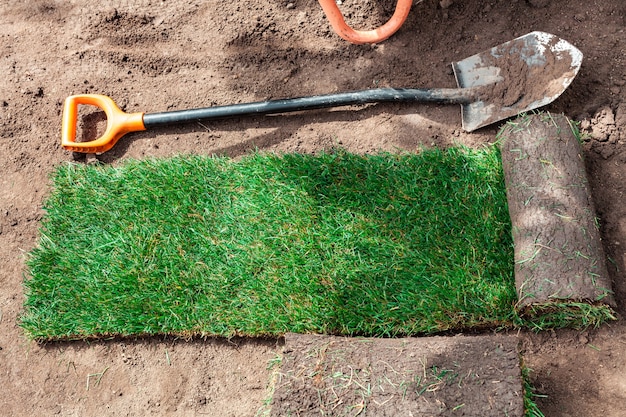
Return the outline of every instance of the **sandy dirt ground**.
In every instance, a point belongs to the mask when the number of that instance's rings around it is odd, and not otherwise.
[[[167,339],[109,340],[39,345],[26,339],[18,324],[23,304],[24,258],[37,243],[43,202],[50,189],[49,174],[59,165],[76,159],[59,145],[62,101],[73,93],[99,93],[111,96],[124,110],[150,112],[382,87],[455,87],[450,63],[537,29],[561,36],[581,49],[585,56],[581,71],[568,90],[548,108],[579,121],[585,133],[585,160],[599,217],[603,242],[620,312],[626,311],[626,209],[624,205],[626,184],[626,2],[610,0],[497,0],[415,1],[406,23],[396,35],[380,45],[354,46],[335,36],[316,0],[224,2],[213,0],[104,0],[97,2],[82,0],[6,0],[0,3],[0,249],[0,414],[10,416],[56,415],[67,416],[219,415],[224,416],[253,416],[264,412],[272,366],[282,352],[283,340],[234,339],[182,340]],[[487,127],[469,135],[461,130],[459,107],[421,104],[378,104],[269,117],[247,117],[132,134],[98,159],[112,165],[129,158],[161,157],[182,153],[220,154],[236,157],[254,149],[281,152],[313,152],[339,146],[358,153],[417,149],[422,146],[479,145],[494,141],[498,126]],[[546,416],[623,416],[626,399],[626,324],[620,320],[598,329],[519,334],[522,353],[540,395],[539,405]],[[383,23],[396,5],[392,0],[344,0],[342,7],[350,24],[367,29]]]

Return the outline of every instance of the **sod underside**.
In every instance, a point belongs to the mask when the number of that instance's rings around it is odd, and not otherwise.
[[[255,154],[238,160],[193,156],[159,160],[129,161],[117,167],[65,164],[55,173],[53,190],[46,204],[40,242],[27,259],[30,277],[26,282],[26,310],[21,324],[30,336],[39,340],[146,334],[209,335],[276,335],[291,332],[306,332],[386,336],[427,334],[444,330],[496,325],[512,320],[516,295],[513,274],[513,250],[504,183],[497,149],[470,150],[453,148],[445,151],[429,150],[416,154],[360,156],[341,151],[314,156]]]

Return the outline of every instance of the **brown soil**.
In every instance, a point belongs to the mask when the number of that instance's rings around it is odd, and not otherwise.
[[[378,46],[351,46],[333,34],[318,4],[315,0],[226,2],[212,0],[162,1],[11,0],[0,3],[0,135],[3,145],[0,156],[0,327],[0,406],[4,415],[215,415],[252,416],[262,407],[271,373],[266,366],[282,351],[282,340],[134,340],[38,345],[27,341],[17,323],[23,307],[24,254],[36,245],[43,201],[49,190],[49,174],[59,165],[74,158],[59,146],[62,102],[66,96],[77,93],[100,93],[112,96],[125,111],[156,111],[336,92],[380,86],[403,87],[455,87],[450,63],[537,29],[556,34],[576,45],[585,55],[581,71],[570,87],[549,109],[575,118],[589,135],[583,149],[619,310],[625,312],[626,228],[625,188],[626,136],[626,3],[612,0],[512,0],[416,1],[406,23],[395,36]],[[359,153],[458,144],[474,146],[493,141],[498,127],[489,127],[469,135],[461,131],[459,107],[388,103],[270,117],[251,117],[138,133],[125,138],[99,159],[106,162],[190,152],[238,156],[256,148],[272,151],[311,152],[339,145]],[[541,395],[539,403],[546,416],[621,416],[626,402],[626,323],[619,321],[596,330],[521,334],[524,357]],[[373,27],[390,17],[396,2],[388,0],[343,1],[346,17],[354,27]]]
[[[542,39],[542,35],[535,34],[535,36],[518,38],[495,47],[488,53],[482,55],[480,68],[497,68],[495,75],[501,77],[503,81],[489,84],[481,88],[479,97],[487,105],[491,104],[497,109],[487,123],[492,123],[517,114],[537,107],[537,103],[549,103],[561,94],[575,76],[578,70],[579,61],[574,59],[580,55],[574,48],[567,49],[563,47],[564,42],[559,43],[559,38]],[[541,51],[535,43],[538,39],[545,51]]]
[[[271,416],[390,416],[512,416],[520,417],[524,415],[524,405],[517,336],[513,335],[494,335],[387,339],[287,334],[285,338],[284,356],[279,375],[276,379],[271,411]]]

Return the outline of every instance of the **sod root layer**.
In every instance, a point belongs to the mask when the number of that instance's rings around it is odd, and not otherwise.
[[[585,304],[615,306],[610,279],[606,266],[606,259],[600,238],[598,221],[596,217],[583,160],[579,136],[575,126],[563,115],[542,113],[522,116],[507,124],[500,133],[502,160],[515,249],[515,278],[519,301],[518,306],[522,311],[534,314],[549,311],[569,305],[572,309],[581,307]]]

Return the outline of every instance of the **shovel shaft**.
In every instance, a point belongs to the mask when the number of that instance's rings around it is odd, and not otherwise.
[[[441,89],[432,89],[380,88],[375,89],[324,95],[228,105],[148,114],[144,113],[125,113],[107,96],[88,94],[71,96],[66,99],[64,108],[62,132],[62,146],[71,151],[89,153],[101,153],[110,150],[119,139],[127,133],[170,125],[251,115],[266,115],[377,102],[426,102],[468,104],[475,95],[475,88]],[[78,112],[78,105],[91,105],[101,108],[107,116],[107,127],[102,137],[92,140],[78,141],[76,137]]]
[[[579,70],[582,59],[582,53],[566,41],[544,32],[533,32],[453,64],[457,85],[461,88],[433,89],[383,88],[314,96],[146,114],[142,113],[125,113],[107,96],[88,94],[70,96],[65,100],[62,130],[62,146],[71,151],[90,153],[107,152],[124,134],[160,126],[249,115],[266,115],[377,102],[431,102],[445,104],[461,104],[463,125],[465,131],[472,131],[484,126],[545,105],[556,99],[571,82]],[[107,115],[107,127],[102,137],[92,140],[77,140],[78,105],[89,105],[100,107]],[[550,95],[546,89],[527,89],[533,85],[550,85]]]
[[[143,120],[146,130],[155,127],[199,121],[220,119],[232,117],[255,115],[266,115],[359,104],[379,102],[433,102],[445,104],[466,104],[472,101],[473,89],[469,88],[463,89],[454,88],[444,89],[380,88],[360,91],[305,97],[285,99],[193,109],[144,114]]]

